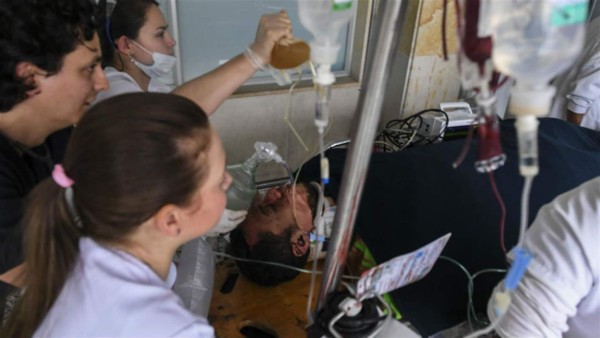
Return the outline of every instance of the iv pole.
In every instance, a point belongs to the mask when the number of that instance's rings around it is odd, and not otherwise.
[[[349,243],[352,236],[356,216],[371,155],[372,147],[379,121],[384,97],[385,88],[391,68],[392,59],[395,54],[401,32],[401,28],[406,12],[407,0],[381,0],[377,13],[376,28],[373,35],[377,37],[373,48],[370,54],[370,58],[361,87],[357,110],[358,114],[352,129],[352,141],[346,158],[337,207],[333,225],[333,231],[330,241],[330,248],[327,253],[317,306],[317,311],[321,310],[327,301],[327,296],[334,291],[339,282],[348,251]]]

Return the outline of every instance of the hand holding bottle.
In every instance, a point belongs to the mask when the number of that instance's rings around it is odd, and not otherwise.
[[[292,38],[292,25],[286,11],[284,10],[277,13],[263,15],[260,19],[255,40],[250,46],[250,48],[254,54],[262,60],[264,64],[269,64],[271,60],[271,52],[276,43],[283,38]]]

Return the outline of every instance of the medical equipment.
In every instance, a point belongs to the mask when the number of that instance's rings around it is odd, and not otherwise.
[[[280,86],[293,85],[290,89],[290,95],[292,89],[300,80],[302,76],[302,66],[310,60],[310,47],[304,41],[297,39],[289,40],[285,39],[275,45],[271,53],[271,59],[268,69],[278,85]],[[298,79],[295,83],[292,80],[292,76],[295,69]]]
[[[482,23],[486,18],[482,14],[485,3],[479,0],[468,1],[462,0],[457,2],[458,27],[457,31],[460,45],[458,59],[462,85],[464,89],[478,91],[476,98],[477,105],[481,107],[482,111],[476,119],[479,126],[478,136],[479,142],[478,156],[474,166],[480,173],[490,172],[497,169],[504,164],[506,158],[499,141],[499,135],[498,122],[495,115],[495,106],[496,100],[494,91],[493,74],[493,69],[491,61],[492,49],[492,38],[484,31]],[[470,142],[470,138],[466,145]]]
[[[542,1],[495,1],[490,4],[492,8],[490,22],[494,40],[494,46],[492,54],[494,66],[503,73],[516,79],[516,84],[511,90],[511,100],[509,110],[517,116],[517,130],[519,142],[520,172],[523,177],[532,177],[538,174],[537,131],[538,117],[547,115],[556,89],[548,84],[550,80],[571,65],[581,50],[584,40],[584,26],[588,5],[586,0],[546,0]]]
[[[376,37],[370,64],[365,74],[359,99],[357,115],[354,121],[353,135],[347,159],[350,159],[345,167],[341,183],[342,188],[338,194],[338,203],[333,225],[333,230],[329,245],[317,306],[317,322],[321,321],[319,310],[329,307],[337,308],[332,299],[341,275],[341,269],[345,262],[348,248],[361,195],[363,182],[367,169],[383,103],[383,89],[387,81],[393,55],[401,32],[402,22],[406,13],[407,1],[385,1],[379,6],[376,23],[376,31],[381,32]],[[308,336],[334,335],[329,328],[321,332],[322,325],[314,325],[308,328]],[[332,4],[332,1],[299,1],[306,6],[315,6],[319,4]],[[388,336],[397,336],[398,330],[391,329]],[[394,320],[389,320],[390,325],[401,324]],[[326,21],[327,17],[320,19]],[[354,317],[350,321],[358,319]],[[315,328],[316,332],[310,331]]]
[[[271,53],[271,58],[270,65],[275,68],[280,69],[284,69],[295,68],[310,60],[310,47],[303,40],[294,40],[286,43],[281,42],[275,45]]]
[[[255,173],[259,163],[263,163],[273,161],[285,167],[291,180],[292,176],[291,170],[287,164],[277,152],[277,146],[270,142],[255,142],[255,153],[249,158],[241,164],[231,165],[227,167],[227,171],[232,177],[232,183],[227,192],[227,203],[226,208],[232,210],[248,210],[257,191],[255,179]]]
[[[451,235],[449,233],[412,252],[394,258],[365,271],[356,285],[356,289],[345,283],[348,292],[337,292],[330,296],[330,300],[325,307],[318,312],[316,323],[309,328],[308,337],[319,336],[326,331],[334,337],[417,337],[419,336],[398,322],[391,319],[392,310],[382,297],[382,295],[423,278],[432,268]]]
[[[583,24],[586,18],[587,8],[587,0],[546,0],[544,1],[504,1],[486,2],[490,9],[490,27],[494,41],[492,56],[494,65],[499,71],[516,79],[516,84],[511,90],[511,100],[509,110],[518,117],[516,124],[519,149],[519,172],[525,179],[521,201],[521,215],[519,239],[514,251],[515,259],[505,280],[504,289],[493,295],[493,304],[496,316],[495,320],[486,328],[472,333],[467,338],[475,337],[489,332],[497,326],[509,308],[511,301],[511,293],[517,286],[532,258],[531,254],[522,247],[528,222],[529,194],[533,178],[539,173],[537,138],[538,121],[537,117],[547,115],[556,89],[547,83],[571,64],[577,55],[583,44]]]
[[[314,80],[317,96],[315,115],[315,124],[319,133],[319,148],[324,149],[324,133],[329,123],[330,117],[330,106],[331,86],[335,81],[335,77],[331,70],[331,66],[335,64],[340,47],[338,40],[340,31],[349,21],[353,17],[356,7],[355,0],[328,0],[316,1],[303,0],[298,1],[300,21],[303,25],[313,36],[313,41],[310,42],[312,64],[316,65],[316,73]],[[325,185],[329,180],[329,168],[327,160],[321,151],[321,180]]]

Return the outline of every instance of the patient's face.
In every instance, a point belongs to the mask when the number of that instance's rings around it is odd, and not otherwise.
[[[282,234],[291,224],[297,224],[299,230],[305,233],[307,233],[313,229],[313,217],[308,202],[308,193],[306,187],[301,184],[297,184],[294,192],[292,185],[288,185],[269,189],[263,199],[259,194],[255,198],[245,220],[240,225],[247,243],[251,246],[255,244],[259,233],[267,231],[277,235]]]

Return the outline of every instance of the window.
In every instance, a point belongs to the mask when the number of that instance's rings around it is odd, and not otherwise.
[[[295,36],[309,42],[313,37],[300,23],[297,0],[162,0],[161,7],[171,26],[173,35],[178,42],[178,54],[180,58],[176,78],[178,84],[194,78],[211,70],[242,52],[246,46],[254,40],[259,19],[261,15],[285,9],[292,20]],[[351,22],[340,33],[340,40],[343,46],[336,62],[332,68],[337,77],[351,77],[358,81],[363,55],[364,38],[367,34],[367,18],[370,11],[371,1],[357,0],[357,13]],[[269,71],[259,71],[246,85],[268,84],[275,82]]]

